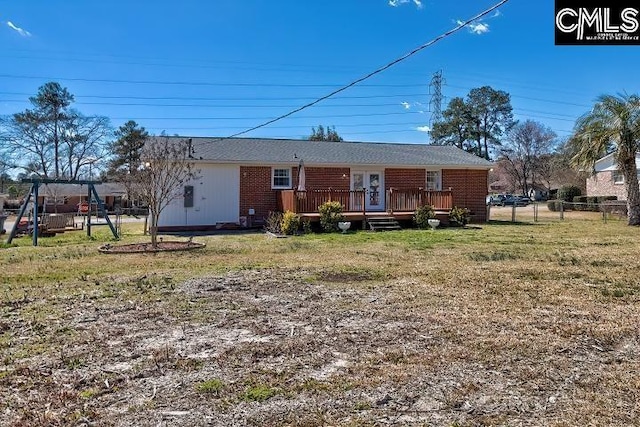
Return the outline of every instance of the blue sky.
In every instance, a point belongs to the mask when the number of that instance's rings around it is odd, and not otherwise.
[[[0,115],[11,114],[28,108],[28,99],[45,81],[58,81],[77,97],[75,107],[85,114],[110,116],[114,128],[132,118],[150,131],[193,136],[230,136],[294,109],[376,69],[454,27],[457,20],[464,20],[498,2],[485,0],[452,2],[439,0],[266,0],[132,1],[0,1]],[[568,135],[576,118],[588,110],[598,95],[606,93],[640,93],[640,47],[591,46],[554,46],[554,2],[511,0],[494,14],[334,98],[245,136],[305,138],[317,124],[333,125],[346,140],[419,143],[429,141],[424,129],[429,122],[429,80],[441,69],[445,80],[443,109],[451,97],[466,95],[471,88],[487,85],[510,92],[516,118],[537,120],[552,128],[561,137]]]

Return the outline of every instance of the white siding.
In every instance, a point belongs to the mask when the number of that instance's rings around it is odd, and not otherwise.
[[[184,198],[180,197],[167,206],[160,216],[159,226],[181,226],[214,225],[218,223],[237,223],[239,219],[239,201],[240,187],[239,166],[219,165],[199,165],[199,179],[189,184],[194,186],[194,203],[192,208],[184,208]]]
[[[615,162],[614,155],[610,154],[598,160],[595,164],[594,168],[596,173],[598,172],[609,171],[617,170],[617,166]],[[636,167],[640,169],[640,154],[636,153]]]

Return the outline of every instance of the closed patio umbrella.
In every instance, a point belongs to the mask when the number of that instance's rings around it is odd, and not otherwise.
[[[305,184],[306,176],[305,171],[304,162],[301,160],[299,164],[298,171],[298,185],[297,190],[300,192],[304,192],[306,191]]]

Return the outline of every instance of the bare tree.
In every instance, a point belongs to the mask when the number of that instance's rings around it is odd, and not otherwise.
[[[139,170],[135,175],[135,181],[131,187],[133,194],[148,205],[150,216],[150,222],[149,226],[152,246],[157,248],[157,233],[159,218],[164,209],[173,201],[181,197],[183,193],[183,185],[189,181],[195,179],[197,172],[190,158],[190,140],[160,136],[147,139],[140,157],[142,164]]]
[[[86,167],[104,156],[107,139],[111,132],[108,119],[104,117],[93,117],[85,116],[70,107],[74,99],[67,89],[54,82],[49,82],[39,88],[37,95],[30,98],[31,108],[0,121],[0,139],[3,148],[13,164],[29,173],[44,178],[67,179],[77,179]]]
[[[504,162],[505,168],[525,194],[529,194],[529,185],[535,183],[537,175],[537,167],[540,167],[540,160],[542,156],[550,153],[554,142],[556,138],[556,134],[550,129],[535,121],[528,120],[523,123],[516,124],[510,131],[508,137],[507,142],[500,151],[500,155]]]

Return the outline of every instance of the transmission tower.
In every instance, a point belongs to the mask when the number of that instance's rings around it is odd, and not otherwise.
[[[442,86],[444,82],[442,74],[442,70],[441,70],[434,73],[429,85],[429,92],[431,96],[429,104],[431,115],[429,125],[431,129],[435,123],[442,121],[442,112],[441,108],[443,96],[442,95]]]

